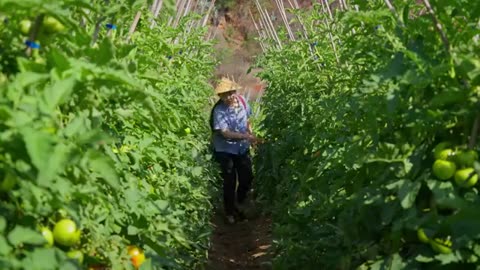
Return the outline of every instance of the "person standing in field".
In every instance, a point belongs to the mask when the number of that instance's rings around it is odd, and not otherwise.
[[[241,86],[227,78],[223,78],[217,86],[215,92],[220,98],[213,108],[210,119],[210,123],[213,134],[213,144],[215,160],[219,163],[223,180],[223,190],[224,208],[227,222],[232,224],[239,220],[246,219],[243,213],[240,209],[245,208],[247,203],[247,196],[251,188],[253,177],[252,163],[249,150],[251,144],[255,144],[260,141],[252,132],[249,120],[251,113],[250,107],[243,97],[237,94],[237,90],[241,90]],[[238,178],[238,188],[236,188],[237,180]]]

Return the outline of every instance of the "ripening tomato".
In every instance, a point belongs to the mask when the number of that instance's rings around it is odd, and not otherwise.
[[[132,265],[133,263],[134,267],[138,269],[143,263],[145,260],[145,255],[138,247],[134,246],[129,246],[128,249],[128,253],[131,257]]]

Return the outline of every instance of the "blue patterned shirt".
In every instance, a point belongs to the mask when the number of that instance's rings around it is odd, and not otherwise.
[[[225,130],[242,133],[248,133],[248,126],[247,122],[248,118],[251,114],[251,110],[247,102],[246,106],[246,110],[240,101],[237,97],[238,106],[229,106],[223,103],[218,104],[213,112],[213,129],[217,132],[214,132],[213,143],[216,152],[221,152],[239,155],[243,155],[248,151],[250,144],[247,140],[227,139],[218,131]]]

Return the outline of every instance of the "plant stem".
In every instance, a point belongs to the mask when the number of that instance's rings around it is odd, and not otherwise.
[[[450,48],[449,41],[444,31],[442,26],[437,18],[435,13],[429,1],[430,0],[422,0],[424,4],[431,16],[435,26],[436,31],[440,34],[443,44],[447,53],[450,53]]]

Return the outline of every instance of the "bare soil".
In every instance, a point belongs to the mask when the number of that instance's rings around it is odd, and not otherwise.
[[[258,215],[245,221],[234,224],[226,224],[222,213],[220,212],[213,217],[212,223],[214,224],[214,232],[212,236],[212,246],[209,252],[209,261],[207,267],[208,270],[267,270],[271,269],[271,265],[270,261],[271,257],[271,218],[266,215]]]

